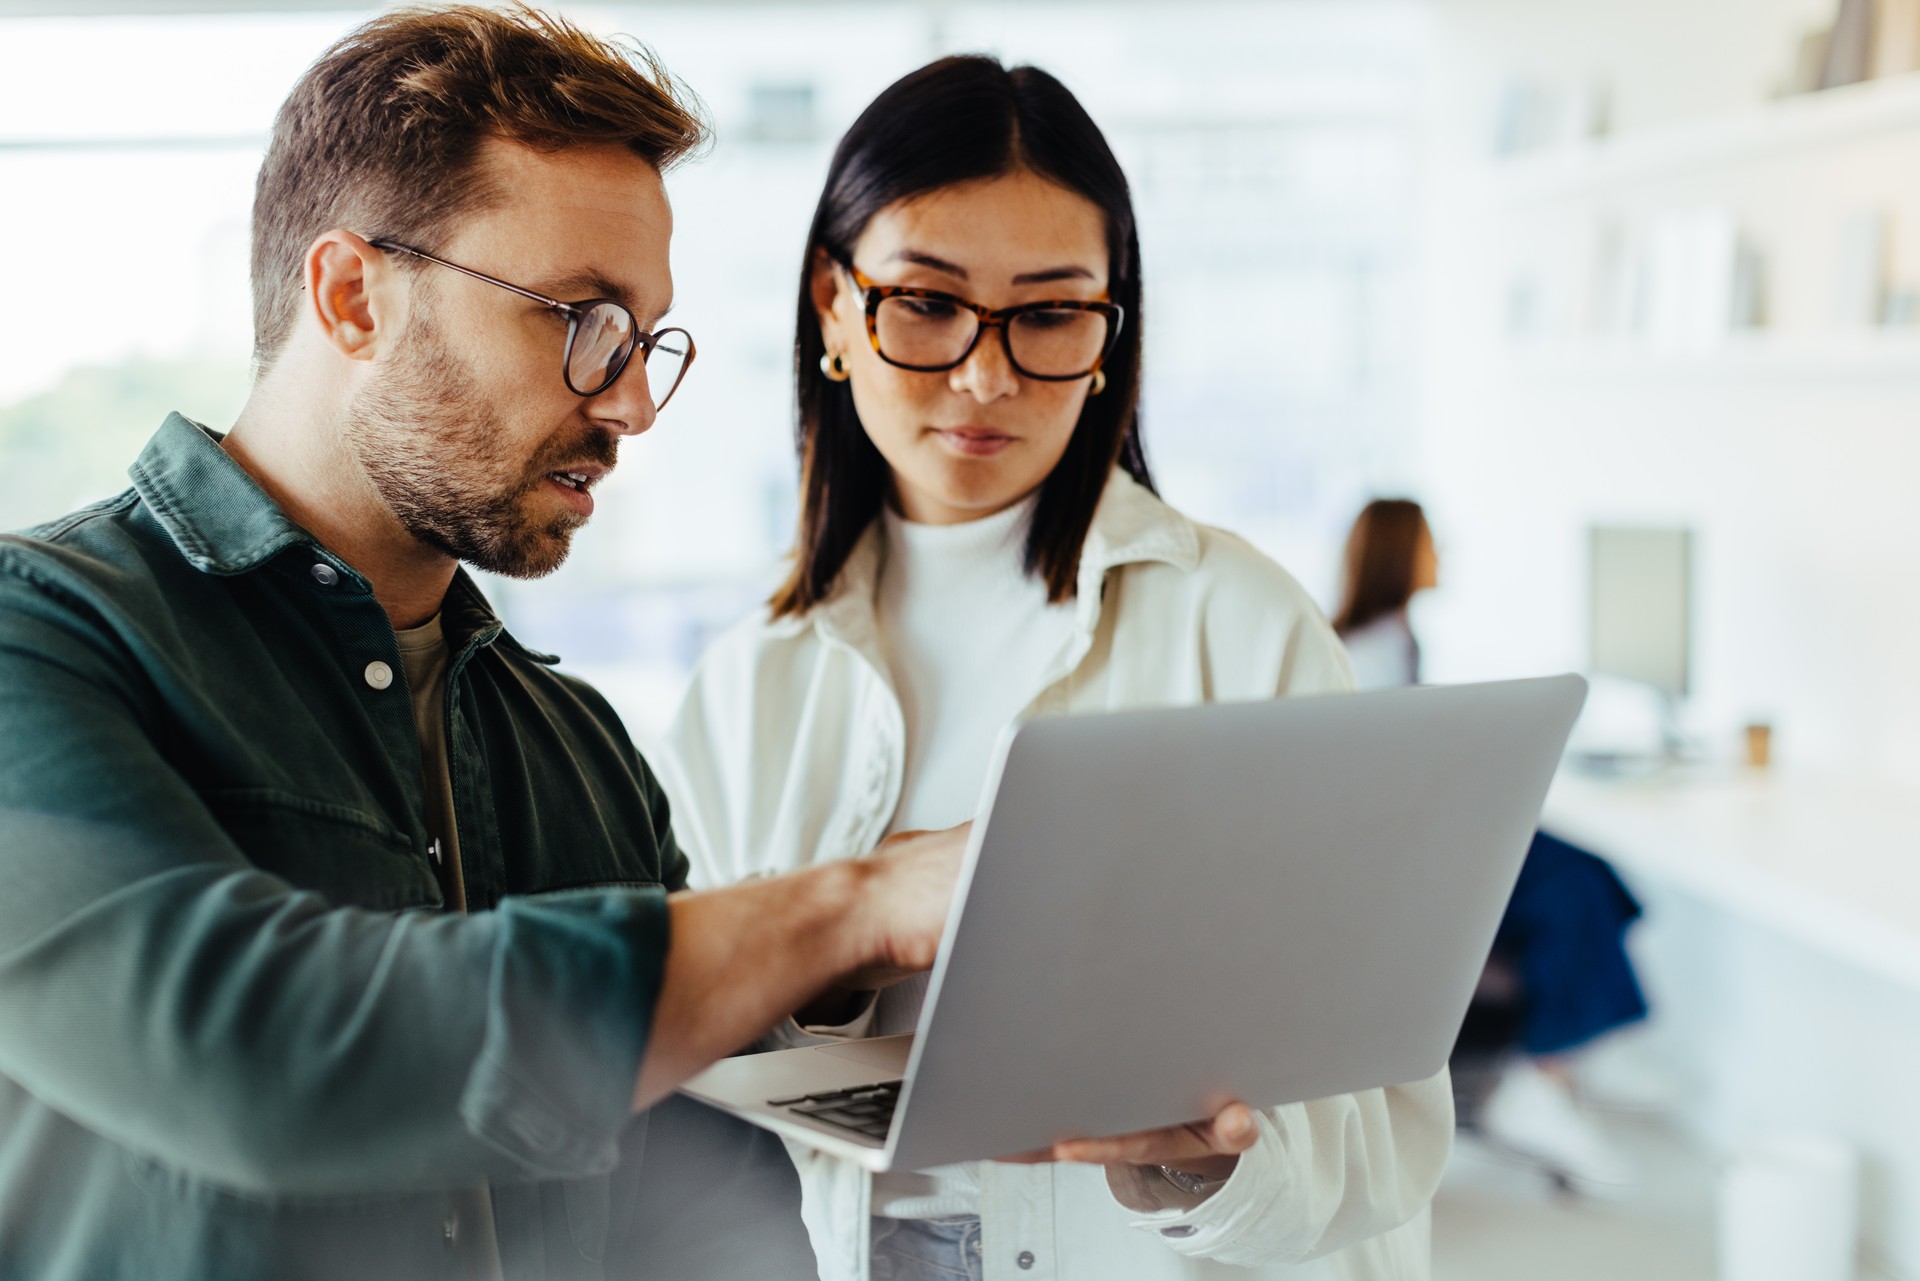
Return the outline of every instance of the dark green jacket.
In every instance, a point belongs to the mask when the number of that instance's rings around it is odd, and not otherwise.
[[[419,742],[394,632],[365,579],[293,524],[202,428],[172,415],[138,459],[129,492],[21,536],[0,537],[0,1279],[426,1278],[452,1275],[450,1189],[492,1181],[502,1254],[511,1278],[682,1274],[646,1266],[649,1214],[702,1181],[758,1180],[753,1218],[792,1220],[782,1241],[803,1250],[786,1170],[768,1170],[752,1140],[682,1115],[697,1160],[678,1160],[651,1204],[628,1107],[665,961],[666,893],[685,879],[661,790],[602,696],[510,638],[463,573],[442,613],[454,654],[447,698],[449,746],[470,916],[447,915],[428,849]]]

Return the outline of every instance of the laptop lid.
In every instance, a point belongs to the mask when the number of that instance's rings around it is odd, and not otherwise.
[[[1033,1148],[1063,1137],[1127,1132],[1203,1118],[1234,1097],[1261,1108],[1429,1077],[1445,1064],[1537,823],[1538,813],[1587,687],[1577,675],[1554,678],[1033,720],[1004,740],[925,1007],[886,1164],[917,1169]]]

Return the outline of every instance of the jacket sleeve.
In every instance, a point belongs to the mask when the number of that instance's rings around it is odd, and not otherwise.
[[[507,901],[496,911],[463,917],[341,909],[252,865],[168,758],[151,688],[101,616],[17,559],[0,561],[0,884],[0,1072],[60,1113],[112,1141],[215,1184],[266,1196],[423,1190],[498,1180],[588,1176],[612,1168],[662,975],[668,918],[661,891],[592,891]]]
[[[695,889],[715,888],[767,873],[741,845],[747,822],[742,788],[753,784],[754,762],[750,732],[742,731],[752,723],[744,687],[751,682],[740,655],[733,652],[731,633],[721,638],[699,664],[652,761],[672,807],[674,837],[687,862],[688,885]]]
[[[1450,1080],[1445,1070],[1423,1082],[1312,1101],[1256,1113],[1260,1136],[1225,1185],[1202,1199],[1189,1196],[1141,1166],[1109,1166],[1108,1184],[1119,1203],[1136,1214],[1133,1226],[1156,1235],[1178,1253],[1247,1266],[1307,1260],[1353,1246],[1408,1223],[1425,1209],[1438,1185],[1451,1145],[1453,1114]]]
[[[1424,1081],[1295,1104],[1255,1114],[1261,1134],[1225,1185],[1203,1198],[1188,1197],[1148,1168],[1109,1166],[1107,1182],[1117,1201],[1137,1215],[1133,1224],[1181,1254],[1247,1266],[1312,1259],[1377,1238],[1420,1217],[1438,1186],[1451,1148],[1454,1119],[1450,1075],[1445,1069]],[[1241,675],[1245,689],[1219,688],[1215,697],[1260,696],[1277,697],[1350,691],[1354,684],[1351,665],[1335,634],[1297,584],[1269,562],[1255,570],[1265,579],[1259,590],[1224,593],[1210,605],[1205,631],[1234,638],[1231,648],[1243,661],[1217,663],[1215,669]],[[1266,662],[1249,665],[1243,659],[1249,637],[1258,637]]]
[[[747,814],[753,799],[743,791],[762,782],[755,768],[756,750],[765,755],[768,745],[753,743],[750,732],[753,679],[743,632],[724,636],[701,661],[662,742],[655,765],[673,806],[675,838],[686,859],[692,888],[710,888],[795,869],[770,865],[763,851],[747,848],[745,834],[753,825]],[[801,1025],[793,1016],[784,1020],[749,1047],[754,1053],[870,1036],[875,1008],[870,1000],[851,1021],[838,1026]]]

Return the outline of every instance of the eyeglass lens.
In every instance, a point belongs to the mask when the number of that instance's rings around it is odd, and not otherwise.
[[[599,303],[587,309],[577,322],[567,369],[568,382],[577,393],[590,396],[606,388],[626,365],[638,335],[630,312],[613,303]],[[683,330],[662,330],[644,357],[645,377],[657,410],[665,405],[677,387],[689,359],[691,345]]]
[[[567,378],[574,390],[584,395],[591,395],[607,387],[626,360],[633,342],[635,329],[631,315],[623,308],[609,304],[597,304],[587,309],[578,319],[569,352]]]
[[[875,311],[875,331],[883,357],[904,365],[938,367],[955,365],[964,358],[979,329],[979,318],[968,309],[937,299],[897,296],[884,299]],[[1008,318],[1006,334],[1013,363],[1028,374],[1044,377],[1072,377],[1092,372],[1104,352],[1108,337],[1109,318],[1101,312],[1062,308],[1022,312]]]

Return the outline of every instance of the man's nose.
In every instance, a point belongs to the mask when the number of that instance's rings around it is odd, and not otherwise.
[[[643,353],[637,352],[611,385],[585,400],[585,411],[588,418],[617,435],[638,436],[653,427],[657,414]]]
[[[997,327],[982,333],[969,357],[951,372],[949,385],[953,391],[970,394],[982,403],[1017,394],[1020,384],[1020,375],[1012,366],[1007,352],[1005,328]]]

